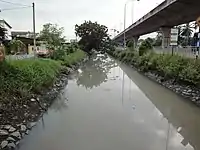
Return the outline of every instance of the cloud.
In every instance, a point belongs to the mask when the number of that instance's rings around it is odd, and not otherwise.
[[[117,28],[119,31],[122,26],[124,5],[127,0],[67,0],[35,0],[36,8],[36,24],[37,22],[36,28],[38,33],[41,29],[43,24],[50,22],[52,23],[56,23],[60,26],[65,27],[65,33],[66,37],[71,38],[75,38],[74,31],[74,25],[79,24],[86,20],[96,21],[109,27],[110,28]],[[32,8],[27,8],[29,9],[25,9],[10,11],[6,11],[1,13],[2,19],[4,19],[10,23],[14,30],[27,30],[32,31]],[[151,3],[149,3],[149,0],[140,0],[140,2],[134,2],[134,21],[135,21],[144,15],[152,9],[164,0],[151,0]],[[127,4],[127,26],[131,24],[131,2]],[[11,0],[14,2],[26,4],[31,5],[33,0]],[[16,7],[11,5],[0,2],[0,6],[3,8]]]

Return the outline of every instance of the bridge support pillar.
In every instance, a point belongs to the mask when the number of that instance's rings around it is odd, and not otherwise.
[[[137,48],[138,40],[139,40],[139,36],[135,36],[134,38],[133,36],[133,40],[134,48]]]
[[[171,28],[167,27],[163,27],[159,30],[161,30],[163,36],[162,43],[162,48],[168,48],[166,47],[170,46],[170,36]]]

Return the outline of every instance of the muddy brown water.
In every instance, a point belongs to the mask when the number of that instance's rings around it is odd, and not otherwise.
[[[19,150],[200,150],[200,109],[193,104],[182,98],[165,88],[141,75],[133,69],[127,66],[113,60],[105,55],[99,55],[94,57],[70,77],[69,83],[52,105],[47,112],[30,133],[21,143]]]

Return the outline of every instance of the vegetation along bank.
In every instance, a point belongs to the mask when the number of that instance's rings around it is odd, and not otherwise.
[[[76,50],[71,53],[66,55],[61,59],[53,60],[55,59],[44,59],[40,58],[8,61],[1,62],[0,71],[0,135],[0,142],[1,146],[0,149],[10,149],[15,147],[18,145],[18,141],[22,139],[25,134],[28,134],[28,131],[35,125],[37,121],[50,105],[57,96],[62,88],[67,84],[67,76],[69,72],[73,70],[77,64],[86,58],[86,56],[84,52],[80,50]]]
[[[120,50],[108,51],[109,54],[125,63],[129,64],[131,66],[150,78],[155,81],[177,93],[187,99],[189,99],[193,102],[198,105],[200,105],[200,89],[199,91],[200,83],[200,61],[195,59],[183,57],[182,56],[167,54],[160,54],[154,53],[150,48],[150,50],[146,48],[145,47],[143,43],[138,52],[132,49],[133,48],[128,48],[128,49],[124,51]]]

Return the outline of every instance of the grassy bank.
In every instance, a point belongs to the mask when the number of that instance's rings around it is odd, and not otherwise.
[[[53,60],[36,59],[32,59],[28,60],[18,60],[9,62],[5,62],[4,67],[5,68],[0,70],[0,87],[1,87],[0,91],[1,95],[11,95],[19,97],[28,96],[30,93],[40,91],[42,88],[50,86],[53,82],[59,72],[61,68],[61,63]],[[1,100],[3,100],[3,96],[0,96]]]
[[[65,56],[65,59],[62,61],[57,61],[49,59],[34,59],[18,60],[6,62],[5,63],[1,65],[0,70],[0,101],[4,101],[6,96],[10,97],[11,95],[17,97],[26,97],[34,93],[40,92],[42,89],[47,88],[53,84],[57,76],[60,72],[63,67],[61,66],[64,65],[68,66],[73,65],[78,62],[85,57],[85,53],[79,50]]]
[[[174,56],[167,54],[156,54],[152,52],[149,52],[139,56],[138,52],[134,51],[130,51],[128,50],[126,51],[115,51],[111,53],[113,56],[119,59],[124,62],[128,63],[134,66],[142,71],[147,72],[149,71],[154,72],[158,74],[163,77],[167,80],[169,79],[173,79],[177,82],[185,84],[193,85],[199,88],[200,84],[200,61],[198,60],[183,57],[175,55]]]

